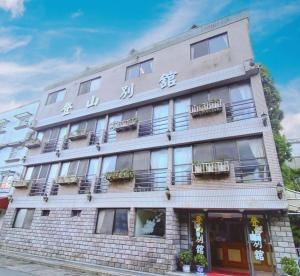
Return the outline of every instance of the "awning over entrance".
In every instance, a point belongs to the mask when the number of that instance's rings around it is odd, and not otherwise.
[[[0,209],[7,209],[9,201],[8,202],[8,197],[3,197],[1,198],[0,199]]]

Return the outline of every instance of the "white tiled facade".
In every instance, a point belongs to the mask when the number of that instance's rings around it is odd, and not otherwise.
[[[237,214],[243,218],[245,226],[251,215],[263,216],[264,221],[273,222],[267,231],[274,244],[268,266],[271,270],[280,269],[280,258],[284,256],[295,257],[295,250],[286,213],[288,206],[284,195],[280,198],[277,188],[282,179],[260,78],[259,67],[252,62],[253,55],[248,33],[248,19],[244,14],[226,18],[211,24],[192,29],[179,36],[164,41],[141,51],[136,51],[119,61],[85,71],[81,75],[48,87],[42,98],[33,126],[36,133],[34,137],[39,143],[28,152],[22,177],[26,187],[16,189],[1,232],[0,248],[11,251],[18,250],[37,255],[150,272],[164,273],[177,269],[176,257],[180,251],[190,246],[191,242],[187,218],[197,211],[208,218],[210,213],[216,212]],[[118,210],[128,210],[128,230],[126,235],[102,234],[101,221],[108,214],[107,208],[116,214]],[[140,237],[137,233],[147,210],[153,212],[165,217],[165,224],[159,226],[158,235]],[[223,107],[218,112],[194,118],[189,112],[190,104],[200,104],[198,98],[214,101],[216,96],[221,98]],[[213,162],[229,162],[229,168],[226,174],[198,176],[191,171],[199,160]],[[132,171],[135,176],[119,182],[106,181],[104,173],[126,169]],[[115,132],[110,129],[112,118],[122,121],[136,118],[136,124],[122,132]],[[152,65],[151,70],[146,65],[137,77],[129,80],[125,78],[127,69],[149,60]],[[210,53],[193,59],[191,45],[202,41],[208,45]],[[171,72],[176,80],[170,87],[160,88],[160,77]],[[20,214],[25,208],[30,216],[30,225],[19,224]],[[197,154],[197,148],[207,144],[213,160],[204,160],[204,149]],[[213,52],[209,41],[215,38],[223,39],[217,46],[225,46]],[[63,177],[72,177],[73,186],[61,182]],[[249,272],[254,273],[257,268],[253,262],[249,260]],[[177,160],[178,149],[183,147],[186,153]],[[216,156],[226,156],[235,154],[234,158],[219,160]],[[243,156],[249,150],[254,158],[250,161]],[[233,150],[228,151],[223,144],[229,142]],[[280,242],[286,242],[286,251],[282,251]],[[235,93],[239,93],[240,101],[234,101]],[[177,104],[181,100],[188,102],[188,106]],[[255,143],[261,144],[261,148],[251,148]],[[93,91],[84,91],[94,86],[98,87]],[[178,114],[177,107],[186,109]],[[188,159],[187,164],[181,163],[182,159]],[[125,99],[122,95],[124,91],[128,92]],[[116,163],[110,168],[113,157]],[[281,235],[289,238],[280,241]],[[222,154],[218,147],[226,150]],[[97,78],[97,85],[92,83]]]

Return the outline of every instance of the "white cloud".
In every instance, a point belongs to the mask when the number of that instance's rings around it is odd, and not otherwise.
[[[18,38],[12,36],[8,36],[7,35],[3,36],[0,36],[0,53],[6,53],[18,48],[26,46],[31,42],[31,36],[27,36]]]
[[[176,1],[174,7],[173,7],[159,19],[155,20],[155,25],[147,31],[140,37],[133,41],[129,43],[125,44],[124,49],[128,51],[133,48],[140,49],[150,45],[154,43],[173,36],[181,32],[186,30],[194,24],[198,24],[200,19],[204,23],[212,19],[232,1],[230,0],[225,0],[221,2],[217,0],[204,0],[200,1],[196,0],[184,0],[180,1]]]
[[[11,17],[14,18],[19,17],[17,16],[22,16],[24,12],[24,0],[0,0],[0,8],[5,9],[3,10],[8,11],[11,13]]]
[[[83,12],[81,10],[77,10],[77,11],[71,14],[71,18],[75,18],[79,17],[83,15]]]
[[[296,138],[300,138],[300,112],[297,113],[291,114],[285,114],[285,117],[282,122],[283,128],[283,132],[287,138],[291,139]]]

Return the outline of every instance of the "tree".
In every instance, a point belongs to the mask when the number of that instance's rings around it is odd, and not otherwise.
[[[275,86],[273,81],[267,68],[261,65],[260,69],[262,84],[267,105],[269,114],[269,118],[271,123],[276,147],[279,161],[281,168],[284,162],[291,159],[291,147],[284,136],[280,132],[282,129],[281,122],[284,116],[283,112],[280,108],[281,98],[279,92]]]

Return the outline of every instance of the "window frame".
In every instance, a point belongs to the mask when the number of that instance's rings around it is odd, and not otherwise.
[[[12,228],[21,229],[30,229],[33,221],[35,212],[35,208],[17,208],[15,213],[13,221]],[[21,222],[21,226],[16,226],[16,222],[19,214],[21,210],[26,210],[23,221]],[[28,212],[32,212],[29,217],[30,221],[29,223],[25,220],[28,219]]]
[[[62,102],[65,97],[66,93],[66,88],[65,88],[49,93],[47,96],[47,97],[45,105],[50,105],[58,102]],[[61,100],[57,101],[58,96],[60,93],[64,93],[63,98]],[[54,95],[56,95],[55,98],[56,99],[52,102],[49,102],[50,97]]]
[[[77,94],[77,96],[84,95],[88,94],[92,92],[97,91],[97,89],[92,91],[91,89],[92,83],[93,81],[98,80],[100,81],[99,87],[99,89],[101,85],[101,81],[102,77],[100,76],[90,79],[80,82]],[[80,93],[81,89],[81,86],[87,83],[88,83],[89,83],[89,87],[88,92],[82,93]]]
[[[228,36],[228,32],[225,32],[218,34],[208,38],[198,41],[194,43],[190,44],[190,60],[194,60],[199,58],[213,54],[214,54],[223,50],[230,48],[230,45]],[[221,50],[212,53],[210,47],[210,43],[209,45],[210,40],[214,39],[215,38],[223,36],[224,35],[226,35],[227,43],[227,47]],[[195,57],[193,57],[192,51],[192,47],[195,45],[202,43],[203,43],[206,42],[208,43],[208,52],[207,54]]]
[[[142,75],[146,75],[152,73],[153,73],[153,62],[154,58],[149,58],[151,59],[144,60],[144,61],[133,64],[126,67],[125,77],[125,81],[127,81],[137,78],[141,77]],[[141,74],[141,65],[148,62],[150,62],[150,64],[151,72]],[[130,68],[135,68],[133,67],[138,67],[138,76],[132,77],[133,78],[128,78],[128,73]]]

